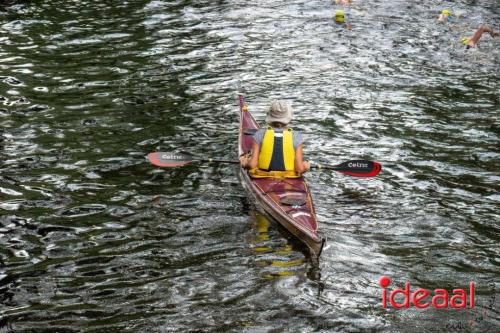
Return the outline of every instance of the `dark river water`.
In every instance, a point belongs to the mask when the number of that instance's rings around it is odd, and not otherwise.
[[[345,11],[352,30],[336,25],[331,18],[338,7],[329,0],[300,1],[296,0],[59,1],[0,1],[0,332],[496,332],[500,330],[499,288],[500,128],[499,39],[484,34],[478,50],[466,51],[459,38],[472,35],[479,23],[488,23],[498,30],[499,1],[355,1]],[[335,164],[351,159],[372,159],[384,165],[379,177],[355,178],[324,170],[308,173],[322,235],[328,240],[316,269],[295,242],[289,239],[277,224],[258,214],[238,180],[238,168],[233,165],[197,164],[175,169],[159,169],[146,162],[145,154],[156,150],[186,152],[202,157],[236,158],[238,117],[236,92],[245,92],[250,109],[261,123],[265,117],[265,109],[273,98],[287,99],[295,109],[294,127],[303,131],[307,159]],[[393,280],[387,291],[411,284],[411,292],[418,288],[454,290],[475,282],[475,308],[459,309],[382,308],[382,290],[378,279],[385,274]],[[463,16],[445,24],[436,23],[437,14],[446,7]]]

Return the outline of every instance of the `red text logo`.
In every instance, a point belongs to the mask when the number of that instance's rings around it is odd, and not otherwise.
[[[387,308],[388,301],[393,308],[409,308],[412,303],[414,307],[422,309],[431,306],[437,309],[449,308],[460,309],[471,308],[471,309],[475,307],[475,283],[471,281],[469,284],[468,294],[466,289],[454,289],[451,295],[451,299],[447,290],[443,289],[435,289],[432,294],[429,289],[420,288],[412,292],[410,282],[406,282],[404,289],[395,289],[391,290],[388,298],[388,292],[387,287],[391,284],[391,279],[386,276],[382,276],[379,280],[379,284],[383,288],[382,301],[382,307]],[[403,297],[402,302],[396,302],[396,295],[402,295]]]

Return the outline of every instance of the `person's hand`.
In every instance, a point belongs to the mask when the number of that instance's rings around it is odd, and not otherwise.
[[[248,163],[248,159],[246,155],[241,155],[239,158],[240,164],[242,167],[246,167],[246,166]]]
[[[243,168],[245,168],[247,167],[249,162],[252,155],[251,156],[251,151],[249,151],[246,153],[241,154],[239,158],[240,164]]]
[[[304,171],[309,171],[311,166],[310,162],[306,161],[303,161],[303,167]]]

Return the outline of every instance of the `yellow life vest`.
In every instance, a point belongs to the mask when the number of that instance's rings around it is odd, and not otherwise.
[[[281,133],[276,133],[272,127],[268,127],[265,132],[261,145],[258,163],[258,168],[265,171],[295,171],[295,150],[293,144],[293,136],[291,128],[286,129]],[[274,149],[276,144],[278,149]]]

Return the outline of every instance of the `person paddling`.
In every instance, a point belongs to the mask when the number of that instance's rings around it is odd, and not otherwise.
[[[463,37],[461,40],[462,44],[466,46],[466,49],[474,48],[478,47],[478,42],[481,37],[483,33],[488,32],[492,37],[496,37],[500,34],[498,32],[494,32],[491,28],[485,25],[480,25],[476,32],[474,34],[471,38]]]
[[[240,157],[240,163],[242,167],[248,169],[251,176],[256,178],[275,177],[296,178],[310,169],[310,163],[303,160],[303,145],[302,136],[299,131],[292,130],[288,125],[292,121],[293,110],[285,101],[279,100],[274,100],[269,108],[266,119],[267,126],[261,128],[254,134],[251,154],[244,155]]]

